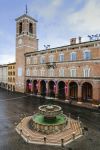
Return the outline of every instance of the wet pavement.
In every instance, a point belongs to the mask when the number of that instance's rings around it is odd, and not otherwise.
[[[58,102],[55,102],[55,104],[62,106],[64,113],[68,115],[70,113],[73,118],[77,118],[79,115],[81,122],[82,120],[83,126],[84,126],[88,128],[88,131],[86,131],[84,136],[82,138],[75,140],[71,143],[69,144],[65,147],[64,148],[60,147],[43,145],[37,145],[29,144],[25,143],[21,137],[19,136],[15,130],[15,127],[20,121],[24,116],[32,115],[35,112],[37,112],[38,106],[43,104],[47,104],[49,102],[46,100],[41,98],[37,98],[32,96],[28,96],[20,93],[14,93],[1,89],[0,90],[0,150],[62,150],[60,149],[69,150],[100,150],[100,111],[96,111],[88,110],[83,108],[79,108],[75,106],[73,106]]]

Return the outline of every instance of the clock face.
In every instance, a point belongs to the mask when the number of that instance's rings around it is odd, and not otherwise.
[[[18,42],[19,45],[22,44],[22,39],[19,39]]]

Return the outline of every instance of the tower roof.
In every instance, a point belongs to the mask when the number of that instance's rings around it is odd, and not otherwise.
[[[36,20],[30,16],[26,14],[23,14],[23,15],[15,19],[17,21],[25,17],[34,21],[37,22],[37,20]]]

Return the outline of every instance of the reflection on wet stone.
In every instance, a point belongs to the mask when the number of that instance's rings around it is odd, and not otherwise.
[[[47,104],[47,101],[43,99],[31,97],[18,99],[8,100],[10,101],[5,100],[5,99],[23,96],[25,94],[15,93],[11,94],[11,92],[8,93],[6,90],[0,89],[0,150],[62,150],[63,148],[58,146],[51,146],[28,144],[16,133],[15,128],[16,124],[18,124],[25,115],[28,116],[33,114],[34,111],[36,114],[38,106]],[[85,127],[88,127],[89,131],[88,130],[88,135],[84,136],[83,137],[79,139],[75,139],[72,143],[68,144],[65,148],[64,146],[64,150],[100,150],[100,113],[99,111],[97,116],[97,112],[95,112],[88,110],[79,108],[75,106],[68,106],[64,104],[59,102],[55,102],[55,104],[59,105],[63,108],[63,112],[67,115],[70,113],[73,118],[77,119],[78,116],[80,116],[80,119]]]

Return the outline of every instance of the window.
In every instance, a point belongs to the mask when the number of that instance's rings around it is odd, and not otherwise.
[[[54,57],[55,56],[51,55],[49,57],[49,62],[54,62]]]
[[[33,64],[37,64],[37,57],[33,56],[31,58],[31,63]]]
[[[26,59],[26,64],[30,64],[30,58],[28,56]]]
[[[31,23],[29,23],[29,33],[31,33],[32,35],[33,31],[33,24]]]
[[[45,63],[45,57],[43,56],[40,57],[40,62],[41,64]]]
[[[30,69],[28,69],[30,68],[26,69],[26,76],[30,76]]]
[[[52,68],[51,67],[48,71],[48,76],[53,77],[54,75],[54,69]]]
[[[87,51],[84,51],[83,56],[84,54],[84,59],[87,60],[91,58],[91,54],[89,50],[85,50]]]
[[[70,76],[72,77],[76,77],[76,70],[77,69],[73,68],[71,69],[70,70]]]
[[[23,33],[22,32],[22,22],[20,22],[19,25],[19,34]]]
[[[37,64],[37,57],[34,57],[34,64]]]
[[[13,82],[15,82],[15,78],[13,78]]]
[[[72,52],[70,56],[70,60],[73,61],[77,60],[76,59],[76,52]]]
[[[62,53],[60,54],[59,55],[59,60],[60,62],[64,61],[64,54]]]
[[[33,69],[33,76],[37,76],[37,69],[35,69],[37,68]]]
[[[31,59],[31,63],[34,64],[34,57],[32,55]]]
[[[59,75],[60,77],[64,77],[64,68],[60,68],[59,71]]]
[[[85,77],[89,77],[90,75],[90,68],[84,68],[83,72],[84,76]]]
[[[41,76],[45,76],[45,71],[43,67],[40,71]]]
[[[15,72],[13,70],[13,75],[15,75]]]

